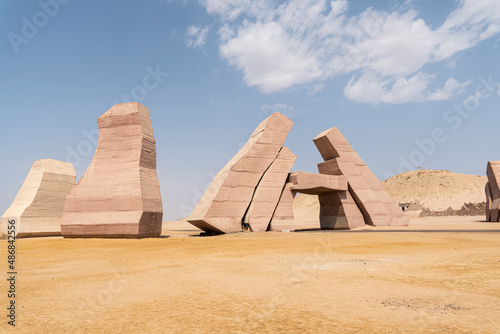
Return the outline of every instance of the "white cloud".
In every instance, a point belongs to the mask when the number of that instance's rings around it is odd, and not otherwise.
[[[471,82],[469,81],[462,83],[459,82],[453,78],[449,78],[445,83],[444,87],[441,89],[437,89],[434,93],[430,94],[426,99],[428,101],[438,101],[447,100],[464,92],[465,88]]]
[[[474,46],[479,42],[500,32],[500,1],[496,0],[459,0],[460,6],[450,14],[445,22],[435,32],[437,41],[434,56],[435,60],[441,60],[449,57],[458,52]]]
[[[192,25],[187,29],[186,36],[186,44],[188,47],[192,47],[194,48],[203,46],[206,42],[209,29],[207,26],[202,27],[200,26]]]
[[[260,108],[263,112],[271,114],[275,112],[278,112],[286,116],[291,119],[292,119],[300,115],[304,115],[307,114],[308,110],[303,111],[295,108],[295,107],[282,103],[276,103],[271,105],[265,104]]]
[[[401,14],[393,13],[383,17],[381,13],[368,9],[358,18],[349,22],[346,26],[347,31],[354,39],[353,43],[342,46],[349,50],[349,56],[354,59],[353,68],[374,71],[384,76],[399,75],[408,75],[420,69],[430,59],[434,45],[433,34],[431,30],[422,19],[416,19],[416,13],[412,11]],[[355,36],[359,27],[369,27],[374,21],[377,25],[372,35],[359,38]]]
[[[357,15],[348,17],[348,0],[331,1],[323,0],[292,0],[279,4],[262,0],[201,0],[209,13],[220,17],[224,24],[219,31],[221,56],[243,72],[246,85],[258,87],[265,94],[289,89],[298,85],[306,85],[309,91],[314,91],[314,85],[340,74],[360,72],[359,79],[354,76],[345,88],[346,97],[358,101],[397,103],[413,101],[439,100],[449,98],[459,93],[466,83],[461,83],[450,77],[444,87],[433,92],[430,87],[437,75],[422,73],[422,67],[428,63],[446,60],[460,51],[474,46],[479,42],[500,32],[500,0],[461,0],[457,2],[457,9],[452,11],[440,27],[433,29],[410,7],[391,12],[369,8]]]
[[[230,39],[220,47],[221,55],[228,60],[230,64],[243,69],[245,82],[251,86],[260,86],[264,92],[274,92],[291,87],[290,83],[299,84],[313,81],[321,77],[320,63],[316,59],[309,57],[309,51],[298,41],[291,38],[279,23],[274,22],[264,23],[259,22],[240,29],[237,38]]]
[[[307,94],[308,95],[315,95],[320,92],[325,88],[325,84],[323,83],[314,84],[314,85],[308,89]]]
[[[451,69],[456,67],[456,60],[454,59],[450,59],[446,60],[444,64],[446,67]]]
[[[424,100],[424,91],[429,84],[429,82],[433,79],[430,75],[420,72],[407,79],[403,76],[396,79],[384,79],[374,72],[365,72],[357,81],[354,75],[345,88],[344,93],[347,98],[356,102],[373,103],[401,103]]]
[[[344,90],[345,96],[349,99],[357,102],[370,103],[397,103],[418,102],[447,100],[463,92],[465,88],[470,82],[460,83],[453,78],[448,79],[442,88],[438,89],[431,93],[427,92],[429,84],[436,77],[422,72],[419,72],[409,78],[401,77],[385,79],[373,72],[365,72],[357,81],[355,76],[353,76]]]
[[[224,21],[230,21],[234,20],[244,13],[248,15],[260,18],[266,17],[271,10],[267,0],[199,0],[205,7],[208,13],[214,15],[218,15]]]

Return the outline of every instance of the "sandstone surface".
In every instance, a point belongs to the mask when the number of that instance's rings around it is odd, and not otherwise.
[[[292,121],[280,113],[274,113],[259,124],[247,142],[241,149],[222,169],[215,177],[207,190],[187,220],[195,226],[207,232],[214,233],[242,232],[244,218],[261,180],[266,172],[277,158],[281,150],[287,136],[293,125]],[[285,167],[286,173],[271,173],[269,179],[279,174],[281,178],[288,172]],[[257,227],[260,231],[266,222],[259,222]],[[261,216],[256,211],[254,217]],[[288,161],[291,159],[283,159]]]
[[[366,224],[377,226],[407,226],[409,222],[408,218],[404,215],[399,207],[384,189],[377,178],[366,165],[342,134],[336,127],[334,127],[321,133],[313,141],[320,152],[325,162],[319,164],[318,169],[321,174],[335,175],[342,175],[346,176],[349,187],[349,192],[357,205],[363,216]]]
[[[34,162],[22,186],[18,192],[12,204],[5,212],[0,219],[2,236],[6,237],[9,225],[7,221],[12,220],[16,221],[15,228],[17,237],[52,236],[57,236],[61,235],[61,222],[65,200],[75,183],[76,173],[71,163],[49,159],[41,159]]]
[[[244,219],[244,223],[249,225],[253,232],[263,232],[267,230],[277,206],[285,186],[290,170],[295,162],[296,157],[287,147],[283,147],[275,160],[264,174],[258,185],[253,198]]]
[[[156,170],[156,146],[149,111],[145,106],[136,102],[116,104],[98,119],[99,137],[97,148],[92,161],[86,172],[69,194],[66,200],[62,222],[62,233],[64,237],[107,237],[128,238],[159,237],[161,233],[163,211],[159,183]]]

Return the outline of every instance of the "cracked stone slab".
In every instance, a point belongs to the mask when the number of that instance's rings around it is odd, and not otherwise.
[[[244,146],[239,151],[219,172],[212,181],[209,187],[187,220],[191,224],[207,232],[218,233],[238,232],[242,230],[243,220],[262,177],[277,157],[293,124],[291,120],[279,113],[274,113],[259,124]]]
[[[256,190],[246,215],[245,214],[244,223],[248,224],[254,232],[264,232],[268,229],[271,219],[279,201],[289,173],[297,157],[286,147],[282,147],[278,155],[269,168],[264,174]]]

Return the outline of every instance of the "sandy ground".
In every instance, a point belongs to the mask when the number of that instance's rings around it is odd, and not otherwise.
[[[311,231],[291,233],[244,233],[211,237],[188,237],[200,233],[183,222],[165,224],[165,238],[136,240],[38,238],[18,240],[17,324],[15,331],[6,325],[6,316],[1,316],[0,332],[45,333],[327,333],[500,333],[500,223],[481,223],[482,217],[432,217],[412,220],[410,227],[336,232]],[[6,314],[7,287],[4,279],[0,287],[0,305]],[[1,256],[6,259],[6,241],[0,241]],[[7,271],[5,259],[2,270]]]

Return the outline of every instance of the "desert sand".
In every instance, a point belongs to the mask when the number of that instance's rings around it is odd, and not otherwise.
[[[0,332],[35,333],[282,333],[500,333],[500,258],[499,253],[500,223],[483,223],[484,217],[431,217],[411,220],[409,227],[386,227],[371,231],[367,227],[351,231],[324,231],[248,233],[231,234],[211,237],[195,237],[200,231],[184,221],[165,223],[161,239],[64,239],[60,237],[18,239],[18,319],[15,331],[2,320]],[[0,248],[5,259],[7,244],[1,240]],[[1,293],[0,303],[7,305],[6,294]]]

